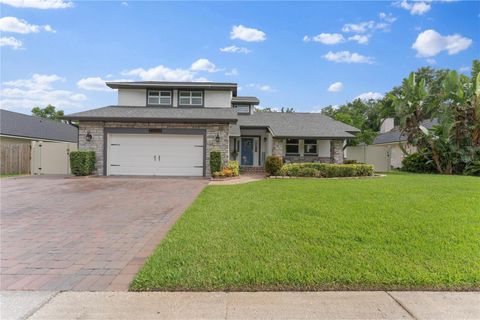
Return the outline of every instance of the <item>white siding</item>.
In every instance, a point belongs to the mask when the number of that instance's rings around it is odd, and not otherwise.
[[[318,140],[317,143],[317,148],[318,156],[321,157],[330,157],[330,140]]]
[[[205,97],[204,106],[210,108],[230,108],[231,106],[232,92],[230,91],[217,91],[205,90]]]
[[[118,89],[118,105],[123,106],[146,106],[146,89]]]

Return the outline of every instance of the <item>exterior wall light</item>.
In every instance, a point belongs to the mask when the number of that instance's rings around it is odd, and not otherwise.
[[[91,133],[88,131],[85,137],[86,141],[89,142],[91,141],[93,137]]]
[[[217,134],[215,138],[215,140],[218,144],[220,141],[220,137],[218,133]]]

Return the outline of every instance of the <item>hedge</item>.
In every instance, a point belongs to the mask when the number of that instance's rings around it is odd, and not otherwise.
[[[95,169],[95,164],[96,160],[94,151],[85,151],[79,150],[81,151],[70,151],[70,163],[71,173],[76,176],[84,176],[91,175]]]
[[[302,177],[316,177],[320,178],[341,177],[346,177],[369,176],[373,175],[373,166],[366,164],[337,164],[315,163],[292,163],[283,165],[280,170],[279,174],[283,176]]]
[[[211,151],[210,154],[210,171],[212,174],[216,172],[220,172],[221,168],[221,155],[220,151]]]
[[[269,156],[266,158],[265,165],[265,170],[268,175],[278,175],[280,170],[281,169],[283,165],[283,161],[281,157],[277,156]]]

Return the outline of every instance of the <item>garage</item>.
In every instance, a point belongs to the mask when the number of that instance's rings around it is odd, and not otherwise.
[[[107,175],[141,175],[164,176],[204,176],[204,135],[192,134],[168,134],[160,133],[140,134],[118,133],[112,133],[107,135]]]

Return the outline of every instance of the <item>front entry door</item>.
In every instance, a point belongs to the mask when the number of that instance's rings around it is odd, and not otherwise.
[[[253,138],[242,138],[241,141],[241,165],[253,166]]]

